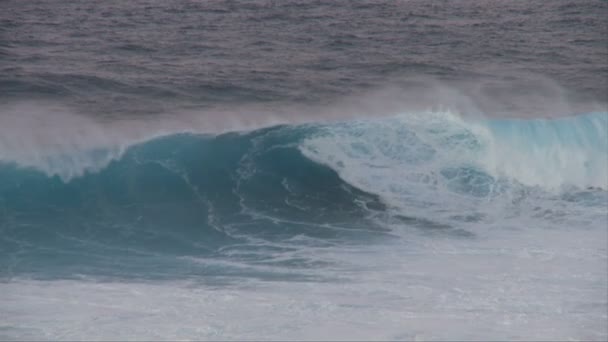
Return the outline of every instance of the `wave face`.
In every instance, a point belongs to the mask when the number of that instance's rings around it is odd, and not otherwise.
[[[0,213],[2,268],[9,269],[8,276],[23,274],[44,277],[87,275],[169,277],[237,272],[229,267],[212,267],[200,259],[243,261],[251,264],[280,263],[293,267],[309,265],[319,261],[295,255],[279,261],[268,257],[274,251],[289,251],[303,244],[319,247],[337,244],[368,243],[370,238],[386,236],[401,230],[443,233],[464,238],[474,238],[476,227],[506,222],[515,216],[526,218],[510,224],[515,226],[580,223],[605,224],[605,207],[608,203],[608,113],[596,113],[551,120],[468,120],[449,112],[432,112],[336,123],[270,127],[250,132],[207,135],[179,133],[152,139],[123,149],[113,148],[92,149],[69,155],[48,153],[36,167],[20,165],[17,160],[4,160],[0,167]]]
[[[179,134],[162,137],[129,147],[119,159],[105,158],[114,154],[115,149],[95,150],[91,152],[96,158],[82,157],[84,152],[78,154],[78,158],[62,155],[38,159],[44,162],[39,168],[21,168],[16,164],[4,164],[0,169],[0,226],[3,230],[2,251],[6,253],[17,252],[27,245],[31,259],[20,256],[19,265],[9,265],[10,269],[64,276],[68,273],[87,271],[83,264],[94,265],[90,272],[115,274],[152,274],[137,263],[116,265],[122,258],[139,259],[160,269],[172,269],[170,257],[213,257],[220,248],[250,240],[279,241],[302,235],[329,241],[339,238],[363,224],[353,224],[354,220],[368,216],[367,207],[382,207],[376,196],[366,194],[341,180],[334,171],[305,158],[297,149],[297,143],[313,129],[304,127],[277,127],[244,134],[231,133],[218,136]],[[77,160],[85,160],[81,167],[90,170],[92,160],[100,161],[94,170],[76,178],[63,178],[64,173],[52,166],[62,159],[71,161],[65,166],[74,172]],[[46,260],[42,257],[49,253],[56,253],[65,257]],[[344,222],[349,222],[347,231],[339,227]],[[195,266],[189,265],[182,272],[191,272]],[[1,260],[11,263],[10,257]]]

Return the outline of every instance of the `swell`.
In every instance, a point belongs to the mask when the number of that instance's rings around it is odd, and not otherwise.
[[[7,274],[91,273],[134,274],[171,269],[173,273],[210,272],[207,265],[183,264],[183,258],[223,258],[261,262],[277,251],[292,250],[304,242],[318,246],[367,242],[370,238],[406,228],[472,238],[475,226],[523,215],[551,222],[554,202],[575,203],[584,220],[596,223],[608,202],[606,187],[608,135],[608,113],[596,113],[553,120],[467,120],[451,112],[423,112],[389,117],[324,124],[282,125],[242,133],[208,134],[178,133],[154,138],[127,146],[115,147],[106,144],[81,150],[60,145],[60,154],[52,154],[52,148],[41,149],[35,163],[6,159],[0,163],[0,219],[2,262]],[[529,214],[521,214],[526,207],[534,208]]]

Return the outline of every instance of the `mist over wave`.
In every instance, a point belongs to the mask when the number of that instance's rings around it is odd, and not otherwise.
[[[404,169],[420,168],[415,161],[433,159],[434,165],[424,165],[436,172],[452,164],[456,167],[471,167],[488,174],[495,179],[505,178],[530,186],[557,188],[567,186],[606,188],[607,167],[604,152],[608,146],[606,111],[566,117],[536,119],[500,118],[454,112],[447,107],[431,110],[398,110],[399,101],[387,101],[380,104],[377,96],[376,103],[363,108],[352,103],[338,108],[315,111],[316,115],[289,116],[286,109],[281,117],[276,110],[263,112],[217,111],[195,115],[188,113],[149,120],[111,120],[106,122],[71,113],[68,109],[56,106],[16,105],[4,113],[0,144],[0,159],[3,163],[36,168],[50,176],[57,175],[65,181],[89,172],[97,172],[121,157],[132,146],[145,143],[159,137],[182,133],[201,134],[211,137],[234,131],[244,132],[284,124],[295,130],[312,131],[309,138],[319,137],[318,141],[336,138],[335,146],[360,144],[363,150],[375,149],[367,157],[362,154],[360,158],[381,158],[400,161],[399,168]],[[387,155],[378,144],[382,144],[396,151],[393,155]],[[324,153],[331,151],[331,147],[323,146]]]

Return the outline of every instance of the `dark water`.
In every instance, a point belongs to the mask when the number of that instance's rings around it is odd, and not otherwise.
[[[608,1],[343,1],[0,1],[0,340],[250,339],[543,340],[605,340],[608,335],[608,249]]]
[[[0,94],[2,102],[37,99],[50,99],[77,106],[83,111],[115,115],[166,111],[178,107],[202,107],[241,103],[322,103],[392,85],[399,86],[407,98],[407,90],[421,87],[412,78],[431,78],[454,84],[483,105],[487,97],[494,100],[488,110],[525,111],[531,102],[538,108],[564,95],[580,108],[597,101],[606,102],[608,89],[608,3],[604,1],[559,1],[262,1],[106,1],[102,4],[94,1],[1,1]]]

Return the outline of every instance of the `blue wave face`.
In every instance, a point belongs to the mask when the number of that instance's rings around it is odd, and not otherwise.
[[[316,246],[368,242],[370,238],[384,236],[395,229],[415,229],[471,238],[471,226],[500,222],[515,215],[537,218],[550,225],[555,202],[575,203],[581,214],[571,219],[600,222],[608,197],[605,192],[608,162],[608,113],[599,113],[555,120],[506,120],[468,121],[449,113],[424,113],[389,118],[328,124],[272,127],[242,134],[232,133],[220,135],[174,134],[130,146],[115,159],[113,149],[96,149],[82,152],[87,169],[93,159],[102,164],[95,171],[70,179],[60,177],[62,161],[72,170],[79,158],[63,155],[39,159],[47,163],[38,169],[21,167],[14,161],[0,165],[0,196],[1,262],[8,275],[27,274],[41,277],[92,274],[171,277],[211,273],[230,273],[232,269],[191,262],[191,257],[264,263],[264,251],[292,250],[304,242]],[[295,257],[282,262],[294,268],[312,262]]]
[[[139,259],[154,268],[172,269],[176,265],[167,265],[167,255],[177,258],[186,256],[207,257],[220,256],[220,249],[254,239],[270,242],[284,241],[299,236],[314,238],[326,244],[352,235],[352,231],[363,229],[371,233],[378,227],[369,222],[364,223],[370,209],[381,210],[382,205],[376,196],[367,194],[342,181],[335,172],[304,157],[297,149],[297,142],[308,130],[278,127],[245,134],[230,134],[215,136],[180,134],[164,137],[133,146],[120,159],[109,164],[103,170],[64,182],[58,175],[50,177],[34,169],[21,169],[12,164],[0,167],[0,225],[2,232],[1,249],[5,255],[22,250],[26,246],[28,258],[22,255],[17,265],[1,266],[17,272],[30,272],[55,275],[83,271],[88,264],[91,272],[113,274],[137,273],[142,265],[117,264],[124,258]],[[177,273],[187,273],[199,268],[190,264]],[[10,258],[3,257],[1,261],[10,263]],[[45,255],[53,255],[53,259],[43,259]],[[162,256],[160,265],[154,256]]]

